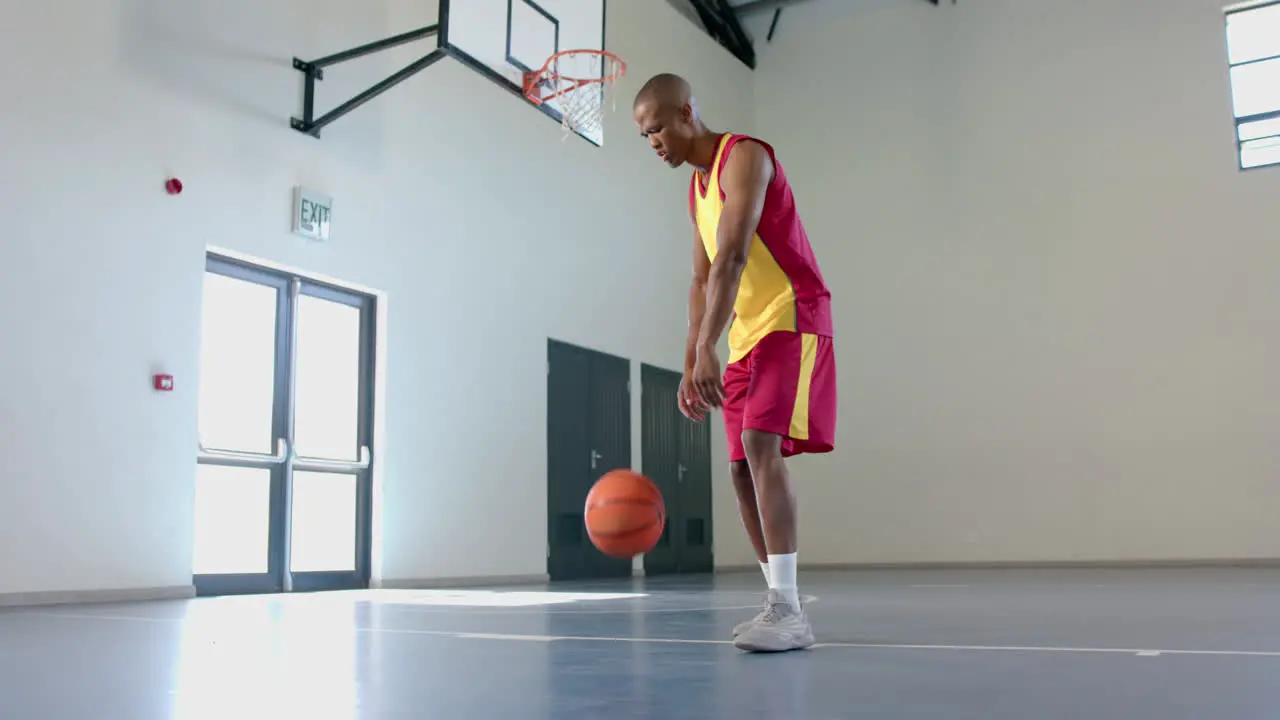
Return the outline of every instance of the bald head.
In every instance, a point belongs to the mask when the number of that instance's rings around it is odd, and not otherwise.
[[[637,93],[633,105],[634,120],[641,134],[664,163],[674,168],[689,162],[711,161],[703,156],[714,153],[715,138],[702,122],[690,84],[677,74],[663,73],[651,77]]]
[[[642,105],[653,105],[657,109],[671,109],[680,108],[693,102],[692,88],[688,82],[677,74],[663,73],[654,76],[647,81],[638,92],[632,108],[638,108]]]

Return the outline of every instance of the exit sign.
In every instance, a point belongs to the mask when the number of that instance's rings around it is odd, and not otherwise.
[[[297,186],[294,193],[293,216],[293,232],[307,238],[320,241],[329,240],[332,215],[332,198],[314,192]]]

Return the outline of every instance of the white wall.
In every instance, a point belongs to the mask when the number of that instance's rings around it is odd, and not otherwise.
[[[465,68],[447,60],[330,127],[319,142],[286,129],[301,84],[290,57],[323,54],[431,22],[435,9],[403,0],[370,3],[118,0],[98,3],[0,1],[0,94],[0,328],[7,349],[0,362],[0,593],[187,585],[190,576],[200,285],[205,247],[218,246],[379,290],[388,296],[382,569],[385,579],[535,574],[544,570],[545,340],[549,335],[672,368],[680,364],[689,231],[683,205],[687,174],[666,171],[634,135],[625,107],[638,82],[661,69],[688,74],[717,128],[758,131],[779,146],[837,299],[842,405],[838,454],[795,462],[806,562],[1278,557],[1272,510],[1280,499],[1270,427],[1280,426],[1280,324],[1273,208],[1280,172],[1235,170],[1220,7],[1206,0],[1059,3],[965,0],[956,6],[894,0],[812,2],[788,10],[754,75],[663,3],[612,2],[608,42],[630,62],[604,149],[560,140],[559,128]],[[300,183],[333,193],[339,205],[333,242],[317,247],[287,233],[289,188]],[[424,49],[414,46],[330,70],[319,102],[326,107],[392,71]],[[752,562],[736,518],[715,426],[717,561],[728,565]],[[564,191],[595,202],[576,224],[538,224]],[[157,396],[147,386],[153,368],[175,373],[179,391]],[[159,190],[169,172],[188,184],[178,199]],[[640,454],[637,393],[634,452]]]
[[[962,0],[956,5],[903,0],[865,0],[859,3],[811,2],[788,10],[756,73],[757,131],[778,145],[836,298],[841,407],[838,454],[795,464],[802,507],[803,562],[1013,561],[1280,557],[1280,443],[1280,293],[1276,203],[1280,169],[1237,172],[1220,3],[1209,0]]]
[[[578,140],[562,143],[560,127],[458,63],[446,60],[328,128],[319,142],[287,129],[288,118],[299,111],[301,82],[289,59],[322,55],[431,23],[435,7],[407,1],[106,0],[102,2],[0,0],[0,97],[0,337],[0,426],[0,593],[189,585],[201,287],[205,249],[217,246],[386,292],[388,305],[381,576],[391,580],[545,572],[545,348],[548,335],[619,354],[640,362],[680,367],[690,234],[685,205],[687,174],[664,169],[634,132],[628,112],[632,93],[654,71],[687,73],[719,123],[747,128],[752,108],[749,71],[662,3],[612,2],[609,10],[609,43],[631,64],[602,151]],[[321,87],[320,107],[330,107],[429,49],[421,44],[330,69]],[[288,234],[289,192],[299,183],[336,197],[336,221],[332,243],[316,246]],[[153,368],[174,373],[178,391],[161,396],[148,388]],[[169,198],[160,187],[169,172],[186,182],[185,194]],[[572,205],[578,215],[553,223],[550,211]],[[635,459],[640,455],[638,391],[635,403]],[[718,460],[717,486],[728,487]]]

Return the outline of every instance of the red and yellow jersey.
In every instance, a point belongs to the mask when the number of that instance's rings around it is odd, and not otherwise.
[[[690,202],[704,248],[713,263],[717,255],[719,222],[725,198],[718,179],[734,144],[744,140],[758,143],[767,150],[775,168],[774,177],[768,186],[762,213],[756,232],[751,239],[746,266],[743,270],[734,307],[734,319],[729,331],[730,364],[743,357],[764,337],[772,332],[783,330],[829,337],[833,335],[830,295],[799,216],[791,188],[771,146],[755,138],[727,133],[721,137],[709,176],[696,171],[691,179]]]

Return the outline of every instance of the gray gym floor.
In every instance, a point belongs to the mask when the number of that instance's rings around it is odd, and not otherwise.
[[[1280,571],[1253,569],[1174,570],[892,571],[801,573],[820,646],[808,652],[769,656],[746,655],[732,648],[727,636],[732,625],[754,613],[764,580],[757,574],[497,590],[384,591],[5,610],[0,613],[0,718],[7,720],[109,720],[446,718],[452,720],[632,718],[678,719],[943,718],[948,720],[1231,719],[1280,717]]]

